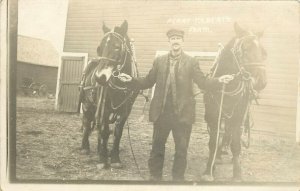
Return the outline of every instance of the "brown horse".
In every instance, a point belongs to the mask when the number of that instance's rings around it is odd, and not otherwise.
[[[263,33],[255,33],[242,29],[236,22],[234,26],[236,35],[224,48],[221,52],[218,60],[211,71],[211,77],[218,77],[227,74],[234,75],[234,79],[228,84],[223,86],[223,90],[208,91],[204,94],[205,110],[205,119],[207,123],[210,137],[209,142],[209,156],[206,169],[202,178],[204,181],[214,181],[213,174],[215,167],[215,160],[220,150],[218,147],[219,143],[220,128],[223,120],[225,127],[225,136],[222,142],[231,141],[230,146],[233,157],[233,181],[242,181],[242,174],[239,155],[241,151],[241,136],[244,129],[245,123],[248,115],[249,107],[252,101],[257,98],[258,92],[265,88],[266,84],[266,73],[264,61],[266,60],[267,55],[259,40]]]
[[[98,130],[98,150],[100,161],[98,168],[106,168],[110,166],[114,168],[121,168],[122,164],[119,155],[119,147],[124,125],[130,113],[133,104],[138,94],[138,92],[129,89],[117,78],[121,72],[134,76],[138,75],[134,54],[133,47],[127,34],[128,26],[127,21],[124,21],[122,25],[111,30],[103,24],[104,37],[97,49],[98,57],[90,61],[85,69],[82,77],[80,102],[82,103],[83,114],[82,123],[83,129],[82,152],[88,154],[90,150],[89,141],[89,136],[95,125]],[[114,140],[111,152],[109,153],[107,145],[109,136],[112,131],[115,139]],[[110,128],[110,124],[114,124],[114,128]],[[109,161],[109,155],[112,160]]]

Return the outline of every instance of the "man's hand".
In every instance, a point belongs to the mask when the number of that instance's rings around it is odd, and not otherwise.
[[[234,79],[234,75],[224,75],[220,77],[219,76],[218,80],[220,83],[224,83],[227,84],[232,80]]]
[[[118,77],[122,82],[131,82],[132,81],[132,77],[129,75],[124,73],[120,73]]]

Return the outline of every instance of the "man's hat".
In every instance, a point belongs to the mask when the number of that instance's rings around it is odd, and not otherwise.
[[[183,38],[184,34],[184,31],[177,29],[172,29],[168,30],[166,34],[168,37],[169,38],[176,35],[177,36],[179,36]]]

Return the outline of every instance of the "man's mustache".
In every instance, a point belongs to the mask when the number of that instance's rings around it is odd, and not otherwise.
[[[181,45],[179,43],[175,43],[172,45]]]

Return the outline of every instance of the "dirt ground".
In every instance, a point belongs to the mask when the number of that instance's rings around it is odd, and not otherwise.
[[[97,169],[98,158],[96,148],[96,138],[97,134],[94,130],[90,138],[91,144],[91,151],[90,155],[81,155],[79,151],[82,136],[81,127],[81,117],[77,114],[62,113],[55,111],[54,106],[55,99],[22,97],[17,97],[17,160],[16,168],[17,179],[22,180],[50,180],[54,179],[67,180],[147,180],[149,173],[147,166],[147,162],[151,147],[152,129],[152,125],[146,121],[139,123],[133,119],[129,120],[129,128],[132,147],[139,169],[136,166],[131,152],[128,131],[128,126],[125,126],[120,147],[120,156],[125,167],[121,169]],[[275,137],[264,135],[254,134],[249,150],[244,148],[241,156],[244,182],[253,183],[273,183],[300,182],[300,146],[295,143],[294,137]],[[189,181],[200,181],[200,177],[204,170],[208,154],[208,135],[205,127],[194,127],[191,138],[188,155],[188,166],[186,172],[186,179]],[[224,157],[224,163],[217,166],[216,173],[216,181],[226,183],[231,180],[232,172],[232,166],[230,162],[230,155]],[[164,175],[164,180],[171,180],[171,169],[173,160],[174,146],[171,133],[166,148]],[[110,139],[109,147],[112,141]]]

